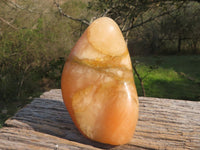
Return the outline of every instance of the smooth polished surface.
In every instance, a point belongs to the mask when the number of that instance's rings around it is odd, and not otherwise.
[[[133,135],[138,118],[138,97],[134,82],[131,61],[125,41],[121,32],[117,24],[112,19],[105,17],[103,17],[96,20],[91,24],[80,38],[72,50],[65,64],[62,75],[61,85],[64,102],[74,123],[82,134],[91,139],[100,142],[115,145],[120,145],[129,142]]]

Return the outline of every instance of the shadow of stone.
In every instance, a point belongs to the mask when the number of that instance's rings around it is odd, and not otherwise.
[[[83,136],[78,130],[71,119],[71,118],[63,102],[59,100],[45,99],[34,99],[31,104],[29,104],[18,112],[17,111],[16,115],[11,118],[10,121],[5,123],[6,126],[18,127],[19,128],[24,128],[37,131],[43,133],[44,133],[62,138],[84,144],[89,145],[91,145],[97,148],[106,149],[111,149],[119,147],[120,146],[114,146],[106,144],[99,143],[91,140]],[[16,125],[16,120],[21,123],[17,124]]]

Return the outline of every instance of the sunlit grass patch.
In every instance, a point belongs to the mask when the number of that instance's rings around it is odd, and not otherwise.
[[[178,99],[196,100],[200,100],[200,83],[199,85],[200,78],[200,70],[197,64],[200,64],[200,56],[164,56],[156,57],[151,56],[147,57],[138,57],[134,59],[136,59],[138,63],[136,67],[141,77],[142,79],[143,77],[144,87],[146,92],[146,96],[153,97],[169,98]],[[135,76],[135,80],[138,92],[140,96],[142,95],[142,91],[139,80],[138,79],[136,75]],[[152,70],[152,66],[157,66],[155,67]]]

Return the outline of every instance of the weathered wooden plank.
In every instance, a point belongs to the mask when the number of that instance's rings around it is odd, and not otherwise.
[[[31,130],[22,129],[18,128],[6,128],[6,127],[0,130],[0,140],[1,138],[0,145],[0,149],[21,149],[19,150],[28,149],[42,149],[40,150],[47,149],[57,149],[61,150],[68,149],[99,149],[89,145],[85,145],[80,143],[71,141],[46,134],[38,132]]]
[[[128,144],[120,146],[112,146],[98,143],[87,139],[81,135],[74,125],[62,101],[61,91],[58,89],[56,90],[52,90],[43,94],[40,98],[34,99],[34,101],[21,110],[14,116],[6,121],[5,125],[7,126],[0,130],[0,149],[13,148],[8,146],[15,145],[13,149],[21,149],[21,147],[28,147],[28,149],[40,149],[38,148],[56,149],[55,145],[57,144],[60,149],[68,148],[69,149],[91,149],[95,148],[106,149],[200,149],[200,102],[177,100],[153,98],[141,97],[139,98],[140,106],[139,119],[133,139]],[[41,139],[39,143],[37,139]]]

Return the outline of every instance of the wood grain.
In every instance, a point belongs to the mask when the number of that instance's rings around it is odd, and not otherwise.
[[[82,136],[76,128],[73,123],[63,103],[60,89],[55,89],[45,93],[39,98],[34,99],[32,102],[22,109],[14,116],[6,121],[5,126],[0,131],[0,149],[60,149],[126,149],[191,149],[200,149],[200,102],[166,99],[142,97],[139,98],[140,108],[139,119],[134,136],[130,142],[130,143],[120,146],[112,146],[91,141]]]

